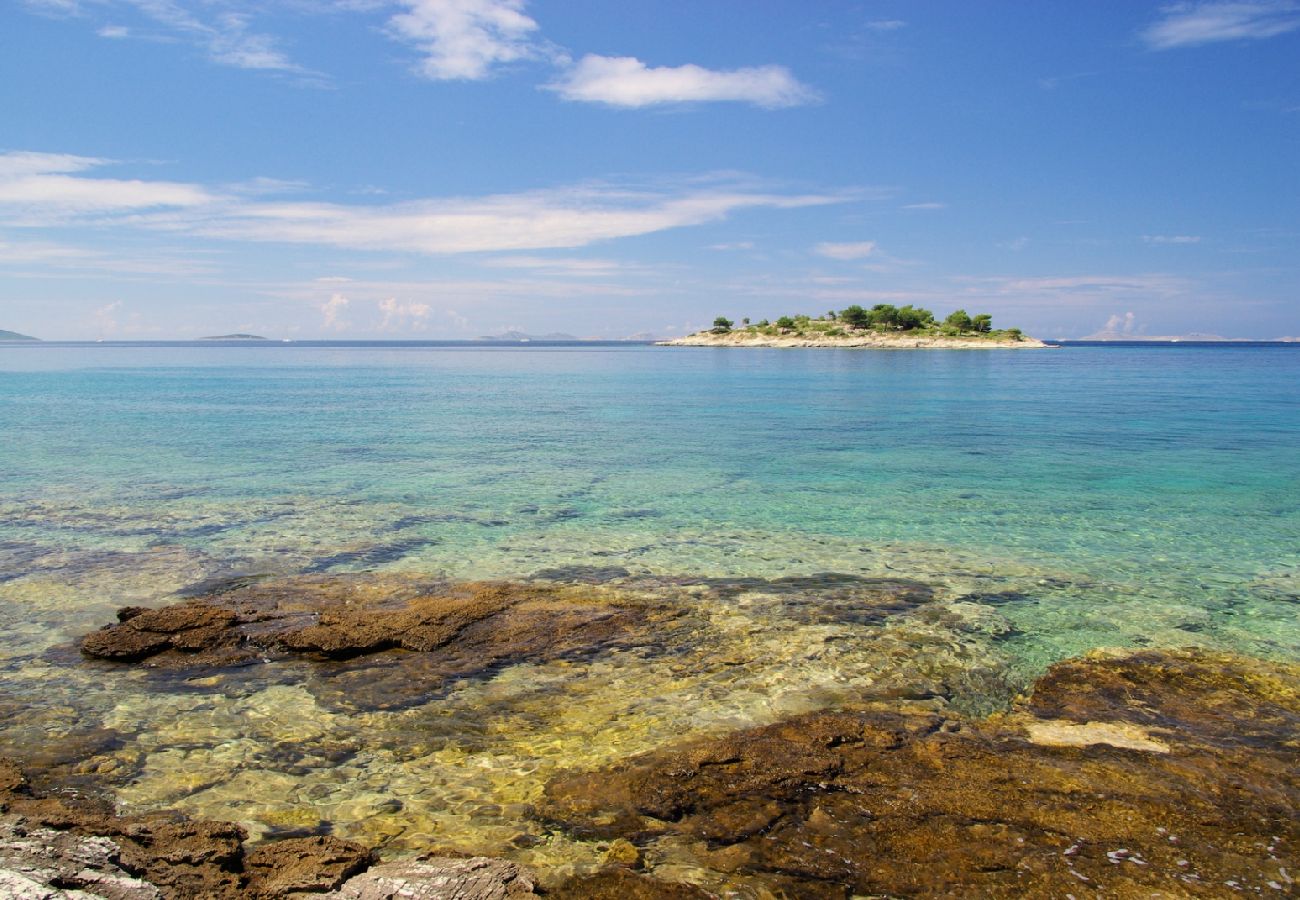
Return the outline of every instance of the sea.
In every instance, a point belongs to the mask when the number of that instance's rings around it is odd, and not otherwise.
[[[1300,658],[1300,344],[1066,344],[1046,350],[930,351],[659,347],[647,344],[530,342],[54,343],[0,345],[0,749],[109,796],[126,812],[167,809],[243,823],[254,837],[329,831],[398,854],[437,845],[577,870],[599,858],[600,847],[528,819],[527,808],[555,772],[599,766],[681,740],[843,704],[893,698],[977,716],[1002,710],[1054,662],[1103,648],[1201,647],[1287,661]],[[160,606],[234,578],[303,576],[380,579],[415,574],[454,581],[497,580],[577,584],[685,603],[711,629],[709,641],[505,666],[396,704],[363,690],[331,690],[328,667],[309,662],[183,676],[81,659],[74,643],[126,606]],[[816,614],[820,605],[844,604],[846,585],[920,585],[934,600],[885,618]],[[703,879],[684,858],[677,875]]]

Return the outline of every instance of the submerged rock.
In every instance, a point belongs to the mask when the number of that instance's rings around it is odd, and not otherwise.
[[[408,651],[426,657],[414,666],[425,689],[446,679],[476,674],[510,662],[536,662],[591,654],[618,647],[653,646],[663,642],[683,611],[675,606],[573,586],[497,583],[445,584],[410,579],[337,577],[295,578],[242,584],[202,599],[193,599],[156,610],[123,609],[117,622],[83,638],[81,652],[90,657],[173,668],[233,665],[289,654],[305,654],[324,660],[341,661],[388,651]]]
[[[781,887],[792,896],[1078,896],[1223,895],[1233,891],[1289,891],[1300,839],[1300,668],[1196,652],[1148,653],[1119,657],[1097,655],[1058,664],[1011,713],[982,721],[965,721],[930,713],[875,709],[812,714],[635,758],[607,770],[559,776],[548,783],[539,813],[583,836],[615,837],[685,846],[707,868]]]

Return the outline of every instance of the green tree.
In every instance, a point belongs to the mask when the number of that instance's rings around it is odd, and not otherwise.
[[[788,316],[782,316],[776,320],[776,327],[783,329],[793,329],[797,326],[795,320]]]
[[[872,322],[871,314],[861,306],[856,304],[848,307],[839,313],[839,320],[850,327],[857,328],[864,328],[869,326]]]
[[[972,329],[977,332],[986,333],[992,331],[992,318],[990,314],[978,314],[972,318]]]
[[[719,334],[729,333],[734,323],[723,316],[716,317],[713,324],[712,333]]]
[[[932,311],[922,308],[915,308],[909,304],[896,310],[897,327],[902,330],[913,330],[926,327],[934,323],[934,317]]]
[[[958,309],[946,317],[944,324],[961,332],[974,330],[971,318],[964,309]]]

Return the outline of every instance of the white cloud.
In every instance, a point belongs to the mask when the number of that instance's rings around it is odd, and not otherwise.
[[[825,242],[817,244],[814,248],[814,252],[828,258],[847,261],[865,258],[872,255],[876,250],[876,241],[863,241],[861,242],[839,243]]]
[[[572,276],[598,276],[626,270],[628,266],[615,260],[526,256],[505,256],[483,261],[485,266],[498,268],[535,270],[545,272],[554,272]]]
[[[1107,321],[1102,331],[1105,332],[1129,334],[1133,333],[1136,325],[1136,317],[1132,310],[1121,315],[1115,314],[1110,316]]]
[[[377,306],[383,314],[383,318],[378,328],[381,331],[401,331],[413,328],[423,328],[432,308],[428,303],[414,302],[400,302],[393,296],[378,302]]]
[[[323,315],[323,328],[339,331],[346,329],[349,323],[341,318],[343,312],[350,302],[346,296],[340,293],[333,293],[329,299],[320,305],[320,309]]]
[[[1162,7],[1163,17],[1141,32],[1140,36],[1150,49],[1160,50],[1201,45],[1214,42],[1271,38],[1300,28],[1300,4],[1286,0],[1279,2],[1259,2],[1184,2]]]
[[[1172,244],[1196,244],[1201,241],[1201,237],[1192,235],[1145,235],[1141,238],[1145,243],[1161,245]]]
[[[947,208],[947,204],[940,202],[921,202],[902,206],[901,208],[907,210],[939,210]]]
[[[736,242],[721,243],[710,245],[708,249],[721,251],[750,250],[754,249],[755,245],[753,241],[738,241]]]
[[[69,224],[124,226],[235,240],[323,245],[368,250],[442,254],[570,248],[721,220],[736,211],[753,208],[789,209],[841,202],[843,197],[821,194],[779,194],[731,181],[691,179],[674,187],[638,188],[599,184],[475,198],[426,199],[395,204],[352,204],[275,200],[175,182],[124,181],[83,174],[81,170],[109,164],[104,160],[65,154],[0,154],[0,225],[35,227]]]
[[[151,27],[143,29],[129,27],[118,22],[105,23],[96,29],[97,35],[110,39],[139,38],[150,40],[180,40],[200,46],[212,62],[238,68],[299,74],[309,81],[321,81],[322,76],[295,64],[279,49],[273,36],[250,30],[251,14],[264,8],[256,4],[229,2],[217,5],[226,7],[207,18],[203,16],[214,4],[210,3],[186,3],[181,0],[91,0],[79,3],[74,0],[27,0],[27,5],[37,11],[66,17],[93,18],[102,13],[121,15],[133,12],[146,19]]]
[[[875,20],[865,23],[865,28],[875,31],[892,31],[900,29],[906,26],[906,22],[902,20],[892,19],[884,19],[882,20]]]
[[[167,207],[194,207],[213,202],[213,196],[196,185],[171,182],[78,177],[75,173],[106,164],[106,160],[62,154],[16,152],[0,154],[0,215],[10,213],[10,224],[48,223],[48,219],[87,214],[107,214]]]
[[[766,108],[788,107],[813,102],[818,98],[815,92],[798,82],[785,67],[773,65],[724,71],[712,70],[691,64],[674,67],[648,67],[635,57],[609,57],[590,54],[585,56],[559,80],[548,86],[566,100],[600,103],[623,108],[635,108],[663,104],[728,101],[745,102]]]
[[[523,12],[524,0],[401,0],[406,12],[393,16],[389,23],[391,31],[401,39],[413,44],[425,55],[419,70],[427,77],[438,80],[475,80],[487,77],[493,65],[530,58],[538,52],[530,38],[539,26]]]

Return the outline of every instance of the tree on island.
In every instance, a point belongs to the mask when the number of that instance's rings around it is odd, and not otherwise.
[[[724,334],[730,331],[734,323],[730,320],[722,316],[718,316],[714,321],[711,331],[715,334]]]
[[[775,324],[777,328],[785,330],[792,330],[796,327],[796,323],[794,319],[788,316],[781,316],[776,320]]]

